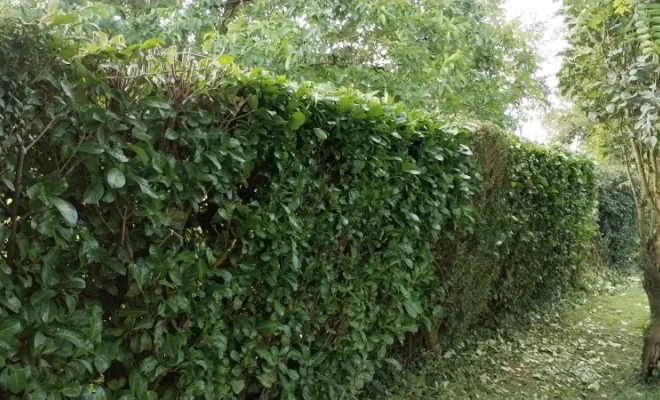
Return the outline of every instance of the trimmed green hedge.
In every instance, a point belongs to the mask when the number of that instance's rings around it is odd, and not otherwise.
[[[598,184],[598,234],[594,245],[596,254],[604,265],[615,270],[623,270],[631,267],[636,259],[639,249],[639,237],[635,204],[632,189],[625,169],[618,167],[601,167],[599,171],[600,178]]]
[[[437,289],[431,245],[439,238],[471,226],[471,198],[478,182],[468,148],[469,131],[421,116],[390,100],[368,97],[351,90],[323,91],[308,85],[297,87],[256,70],[246,76],[224,58],[176,61],[173,70],[195,69],[197,76],[169,76],[169,62],[139,47],[123,48],[112,43],[66,59],[34,26],[3,26],[0,75],[10,77],[2,95],[2,180],[8,185],[2,199],[14,198],[0,216],[6,222],[15,209],[20,219],[2,224],[2,268],[0,386],[5,393],[77,396],[91,388],[110,398],[217,398],[248,392],[266,398],[353,398],[383,360],[390,345],[442,315],[443,291]],[[32,143],[21,163],[18,154]]]
[[[354,398],[382,365],[399,365],[387,352],[410,333],[434,329],[454,311],[455,290],[465,281],[440,263],[438,250],[451,243],[460,248],[484,216],[485,198],[502,190],[483,181],[470,149],[471,131],[431,118],[384,98],[310,85],[296,86],[260,71],[244,74],[226,57],[198,59],[167,50],[151,51],[154,42],[124,47],[120,38],[87,45],[69,41],[50,25],[0,22],[0,180],[4,186],[0,198],[0,394],[5,398],[50,398],[67,397],[140,399],[217,398]],[[511,309],[571,285],[590,234],[593,176],[591,163],[524,143],[507,152],[514,161],[504,182],[509,197],[496,200],[508,206],[502,238],[492,241],[500,253],[484,264],[500,294],[486,296],[498,308]]]
[[[512,231],[503,251],[501,276],[495,287],[492,304],[496,310],[523,310],[527,307],[567,292],[577,282],[581,267],[585,266],[590,249],[591,240],[595,232],[596,175],[594,161],[578,156],[572,155],[561,149],[550,149],[527,142],[521,142],[510,146],[508,206],[507,214],[512,221]]]
[[[450,272],[446,282],[448,293],[448,315],[443,325],[446,339],[460,338],[472,324],[482,323],[485,315],[490,319],[506,315],[520,315],[548,304],[580,286],[580,277],[586,267],[595,230],[595,211],[597,176],[594,163],[585,157],[573,155],[561,148],[549,148],[509,136],[492,127],[485,126],[475,135],[474,145],[488,190],[479,201],[482,205],[475,217],[479,228],[474,233],[453,244],[454,251],[440,254]]]

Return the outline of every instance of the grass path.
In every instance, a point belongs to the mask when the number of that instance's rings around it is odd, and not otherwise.
[[[486,340],[467,342],[440,357],[422,363],[417,371],[410,372],[405,381],[390,397],[396,399],[608,399],[660,399],[660,388],[638,385],[635,374],[640,362],[642,335],[648,316],[648,305],[639,280],[632,278],[619,286],[606,285],[599,294],[587,298],[584,303],[546,320],[540,319],[531,328]]]

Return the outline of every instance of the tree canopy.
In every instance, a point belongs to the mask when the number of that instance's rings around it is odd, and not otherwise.
[[[70,34],[87,36],[99,41],[110,40],[119,34],[129,45],[151,39],[166,45],[176,45],[198,55],[221,54],[229,55],[244,68],[262,68],[298,81],[308,80],[355,87],[365,92],[385,92],[406,104],[450,116],[483,120],[513,129],[525,105],[545,99],[546,87],[537,75],[540,58],[536,47],[541,37],[537,28],[505,19],[500,1],[462,0],[365,0],[346,2],[322,0],[184,1],[176,0],[89,2],[74,0],[23,5],[22,13],[33,18],[79,19],[81,23]]]

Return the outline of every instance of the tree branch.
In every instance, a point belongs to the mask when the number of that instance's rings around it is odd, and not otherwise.
[[[29,145],[25,146],[24,151],[26,153],[39,141],[55,122],[55,119],[52,119],[46,126],[42,131]]]
[[[9,242],[7,261],[8,264],[12,269],[15,265],[16,240],[17,231],[20,194],[22,189],[22,178],[25,154],[26,150],[22,143],[18,143],[18,156],[15,170],[14,195],[12,201],[12,209],[10,217],[11,221],[11,230]]]
[[[213,266],[212,269],[214,271],[218,269],[224,262],[233,249],[234,249],[237,239],[233,239],[230,246],[226,250],[217,260]]]

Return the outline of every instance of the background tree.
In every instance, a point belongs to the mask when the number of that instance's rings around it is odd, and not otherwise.
[[[660,3],[640,0],[564,0],[564,13],[569,29],[569,48],[565,54],[565,64],[561,73],[561,82],[565,94],[573,98],[579,106],[587,112],[589,117],[607,126],[608,140],[621,155],[630,172],[635,172],[640,182],[641,190],[634,193],[640,234],[640,260],[644,274],[644,285],[649,301],[651,320],[645,336],[642,360],[642,367],[647,371],[658,367],[660,356],[660,188],[659,152],[657,145],[658,122],[660,107],[660,91],[657,85],[660,69]]]
[[[483,120],[513,129],[526,106],[545,100],[546,86],[537,73],[540,58],[537,47],[541,36],[538,28],[505,19],[500,0],[483,1],[477,0],[366,0],[343,2],[324,0],[228,0],[221,2],[214,0],[183,1],[177,0],[87,2],[76,0],[62,0],[59,4],[61,11],[85,21],[76,27],[77,34],[92,35],[100,29],[110,37],[119,34],[130,44],[155,38],[162,44],[188,48],[191,53],[202,55],[222,53],[231,55],[244,68],[263,68],[299,81],[308,80],[355,87],[365,92],[384,92],[409,105],[450,116]],[[46,10],[56,8],[53,1],[47,3],[36,1],[38,8],[24,1],[22,13],[41,18]]]
[[[596,122],[588,117],[582,110],[571,104],[551,108],[543,117],[543,124],[551,136],[551,142],[567,146],[572,145],[577,146],[595,157],[600,164],[618,164],[619,160],[613,152],[609,137],[607,132],[608,128],[605,124]]]

